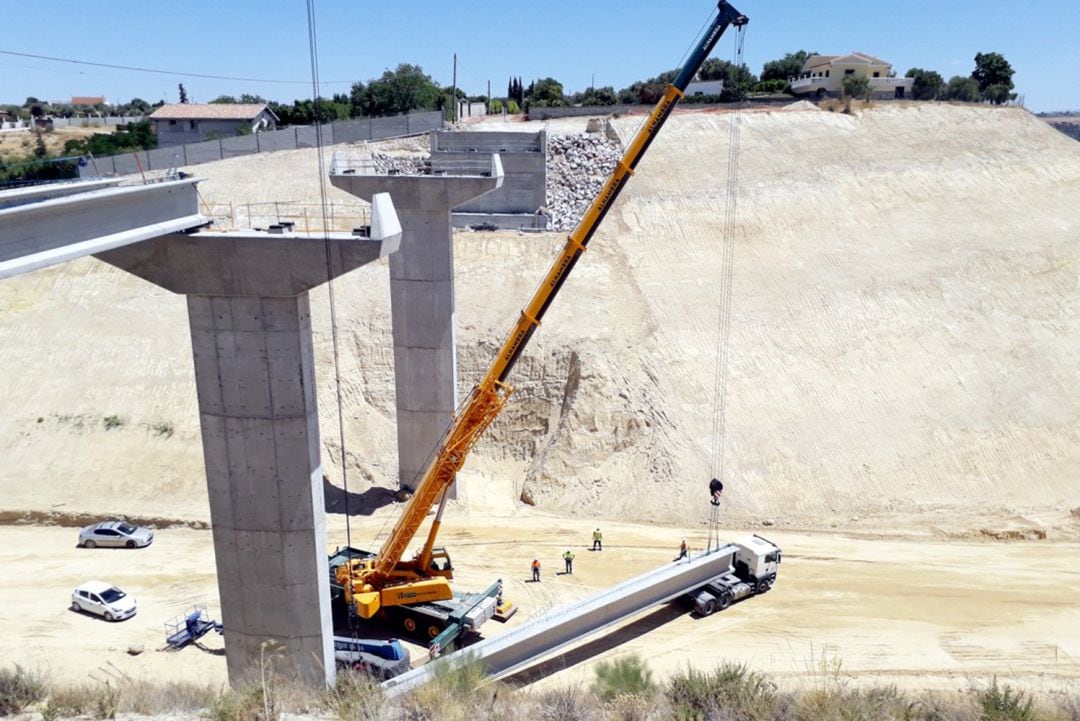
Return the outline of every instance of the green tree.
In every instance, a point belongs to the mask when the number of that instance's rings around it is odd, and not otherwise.
[[[964,102],[977,102],[979,99],[979,90],[977,81],[972,77],[954,76],[947,82],[945,95],[948,100],[952,100]]]
[[[246,104],[265,104],[268,102],[262,96],[244,93],[239,97],[239,103]]]
[[[935,71],[925,70],[921,68],[910,68],[904,77],[913,78],[912,97],[917,100],[934,100],[945,96],[945,82],[941,75]]]
[[[41,159],[46,158],[48,154],[46,145],[45,144],[42,132],[39,129],[35,131],[36,138],[35,140],[34,157]]]
[[[537,81],[531,85],[532,91],[529,96],[529,104],[536,107],[556,107],[565,105],[565,100],[562,84],[553,78],[546,77]]]
[[[440,89],[428,75],[424,73],[421,65],[399,64],[395,70],[386,70],[379,79],[369,81],[367,88],[368,104],[367,110],[369,115],[384,115],[409,112],[416,109],[431,110],[439,108],[440,98]]]
[[[849,75],[844,77],[841,83],[842,96],[846,98],[859,99],[869,99],[872,92],[870,80],[867,76],[857,75]]]
[[[974,58],[975,66],[971,76],[977,83],[980,97],[989,100],[986,93],[990,87],[1000,85],[1006,87],[1006,93],[1014,88],[1012,78],[1014,71],[1002,54],[995,52],[983,53],[979,52]]]
[[[182,82],[178,84],[179,102],[181,104],[188,104],[188,98],[187,93]]]
[[[724,87],[719,99],[724,102],[733,102],[743,100],[756,84],[757,79],[745,64],[737,65],[727,61],[709,57],[702,65],[697,76],[704,81],[719,80],[724,80]]]
[[[210,101],[210,104],[235,104],[238,102],[236,98],[232,96],[226,95],[221,95]]]
[[[1001,105],[1016,98],[1016,94],[1012,92],[1009,86],[1002,84],[990,85],[982,94],[982,99],[987,102],[997,105]]]
[[[809,52],[801,49],[793,53],[787,53],[780,59],[769,61],[764,64],[760,80],[763,82],[773,80],[782,80],[786,84],[790,78],[796,77],[800,74],[807,59],[817,52]]]
[[[149,103],[143,99],[136,97],[131,100],[127,105],[123,107],[121,114],[142,115],[149,113],[151,111],[151,107]]]

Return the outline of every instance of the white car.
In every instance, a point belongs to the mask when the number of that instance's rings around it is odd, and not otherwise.
[[[78,541],[78,546],[87,548],[108,547],[140,548],[148,546],[154,541],[154,535],[152,530],[122,521],[105,521],[81,529]]]
[[[136,615],[136,599],[114,586],[100,581],[88,581],[77,587],[72,594],[71,610],[100,615],[109,621],[123,620]]]

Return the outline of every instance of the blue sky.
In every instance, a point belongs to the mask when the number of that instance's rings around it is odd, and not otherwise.
[[[504,94],[508,77],[556,77],[569,92],[583,89],[593,82],[618,88],[676,65],[715,5],[708,0],[661,3],[638,0],[555,0],[540,3],[478,2],[367,2],[363,0],[316,0],[320,74],[325,83],[322,93],[347,92],[352,80],[367,80],[404,61],[419,64],[440,83],[450,84],[453,52],[458,52],[458,83],[468,94],[484,94],[489,79],[495,96]],[[49,3],[2,0],[0,50],[202,74],[303,81],[291,84],[183,78],[0,55],[0,103],[21,103],[29,95],[60,101],[75,95],[103,95],[115,102],[136,98],[177,102],[177,82],[183,82],[193,103],[247,92],[282,101],[311,96],[306,7],[302,0],[180,0],[141,4],[57,0]],[[745,42],[745,60],[756,74],[764,62],[801,48],[831,55],[860,50],[889,60],[900,75],[913,65],[936,70],[946,77],[970,74],[976,51],[1001,51],[1015,69],[1014,83],[1034,111],[1080,108],[1080,1],[1067,0],[911,0],[907,2],[737,0],[734,4],[751,18]],[[726,59],[733,58],[732,32],[713,54]]]

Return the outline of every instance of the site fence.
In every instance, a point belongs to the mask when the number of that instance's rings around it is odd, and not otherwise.
[[[203,142],[157,148],[147,151],[94,158],[84,167],[80,167],[80,177],[99,177],[165,170],[264,152],[314,147],[317,143],[316,126],[295,126],[279,130],[224,138]],[[443,116],[441,110],[389,117],[357,119],[330,123],[322,125],[323,142],[328,145],[369,140],[378,140],[424,133],[443,127]]]

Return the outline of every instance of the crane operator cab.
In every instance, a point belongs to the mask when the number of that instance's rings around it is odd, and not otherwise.
[[[453,568],[451,560],[445,548],[434,548],[432,552],[429,570],[430,575],[442,576],[448,578],[453,578]]]
[[[760,536],[755,534],[738,540],[734,544],[737,548],[734,561],[734,571],[740,580],[751,585],[756,593],[765,593],[775,581],[781,560],[781,550],[775,544]]]

